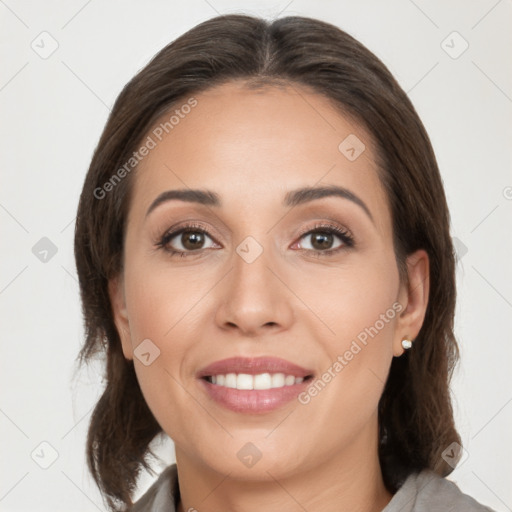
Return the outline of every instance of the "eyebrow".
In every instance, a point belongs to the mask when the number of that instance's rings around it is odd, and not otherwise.
[[[293,207],[326,197],[340,197],[348,200],[356,204],[365,212],[372,222],[375,222],[369,209],[362,199],[346,188],[332,185],[328,186],[314,187],[305,187],[290,191],[285,196],[283,202],[283,206]],[[169,201],[177,200],[209,206],[216,207],[221,207],[222,203],[219,195],[214,192],[209,190],[191,189],[179,189],[177,190],[169,190],[162,193],[152,202],[146,214],[146,217],[160,205]]]

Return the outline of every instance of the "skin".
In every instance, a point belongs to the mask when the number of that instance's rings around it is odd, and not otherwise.
[[[125,357],[133,360],[143,394],[156,419],[175,444],[181,496],[179,512],[194,508],[201,512],[218,510],[252,512],[258,510],[381,511],[392,497],[383,484],[377,449],[378,431],[377,408],[392,359],[403,354],[402,338],[415,339],[423,322],[428,299],[428,255],[421,249],[407,258],[409,285],[400,283],[392,241],[392,223],[387,198],[378,176],[372,139],[362,127],[334,109],[327,99],[303,87],[270,87],[252,92],[240,82],[232,82],[197,95],[198,105],[146,156],[137,170],[127,224],[123,274],[110,281],[110,295]],[[307,405],[294,400],[278,410],[260,415],[235,413],[216,404],[201,389],[194,374],[209,363],[232,356],[276,356],[313,370],[318,378],[365,328],[373,325],[397,300],[403,308]],[[202,247],[185,259],[154,247],[165,231],[185,220],[197,221],[208,233]],[[374,221],[353,201],[337,197],[323,198],[292,208],[281,205],[286,192],[301,186],[337,185],[347,188],[365,202]],[[312,235],[301,236],[301,230],[313,229],[317,220],[350,230],[356,246],[319,258]],[[223,200],[220,208],[179,201],[164,202],[146,217],[150,204],[162,191],[185,188],[214,190]],[[356,134],[367,148],[355,161],[349,161],[337,146],[350,134]],[[262,254],[250,265],[236,253],[236,247],[250,235],[264,248]],[[161,353],[148,367],[134,357],[134,349],[148,337]],[[261,451],[261,459],[248,469],[236,454],[249,441]],[[180,234],[170,244],[184,251]],[[335,235],[329,250],[344,244]]]

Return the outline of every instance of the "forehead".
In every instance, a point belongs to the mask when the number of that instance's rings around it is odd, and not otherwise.
[[[133,208],[147,208],[153,199],[164,190],[175,188],[200,188],[214,190],[223,198],[223,204],[246,208],[274,201],[280,203],[287,190],[306,186],[339,185],[353,191],[375,210],[386,208],[386,198],[378,176],[373,139],[360,124],[340,112],[327,98],[302,86],[267,86],[257,89],[250,89],[242,82],[230,82],[193,96],[196,103],[193,108],[182,107],[192,103],[185,98],[160,118],[147,135],[154,141],[154,147],[139,165],[135,174]]]

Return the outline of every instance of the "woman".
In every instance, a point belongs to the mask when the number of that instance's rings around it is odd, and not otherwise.
[[[455,304],[455,266],[445,194],[431,143],[409,99],[383,64],[356,40],[333,25],[309,18],[291,17],[270,21],[243,15],[226,15],[203,22],[160,51],[126,86],[117,100],[94,155],[80,199],[75,236],[75,250],[86,328],[86,342],[80,354],[84,362],[100,351],[106,355],[106,387],[92,415],[87,444],[89,468],[112,510],[278,510],[341,511],[488,510],[446,479],[462,454],[450,400],[449,381],[459,353],[452,329]],[[160,433],[173,439],[177,459],[134,506],[131,500],[141,468],[148,469],[149,443]]]

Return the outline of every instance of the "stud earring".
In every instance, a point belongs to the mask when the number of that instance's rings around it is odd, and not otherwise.
[[[412,346],[413,341],[405,338],[404,338],[401,343],[403,348],[406,350],[410,349]]]

